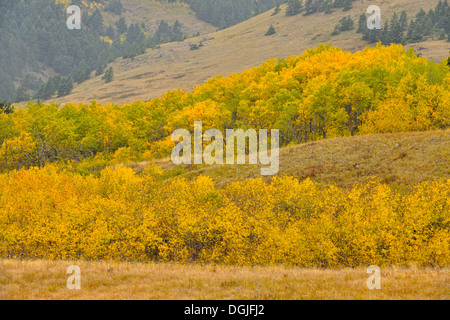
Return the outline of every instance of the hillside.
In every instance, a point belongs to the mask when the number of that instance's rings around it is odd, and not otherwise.
[[[121,0],[123,7],[123,11],[122,16],[128,24],[144,23],[149,30],[156,30],[160,21],[163,20],[171,24],[178,20],[183,27],[183,32],[189,36],[189,37],[198,33],[201,35],[216,31],[217,28],[197,18],[194,12],[189,7],[187,4],[176,2],[172,3],[166,2],[161,2],[145,0]],[[104,10],[102,10],[105,25],[114,24],[117,20],[117,16]]]
[[[285,176],[291,176],[301,180],[309,178],[313,181],[327,185],[333,184],[343,188],[351,188],[357,183],[364,183],[372,179],[403,189],[407,189],[423,181],[435,179],[450,179],[450,130],[439,130],[439,131],[404,133],[370,135],[330,139],[281,148],[278,177]],[[225,186],[236,180],[256,178],[260,177],[260,166],[247,164],[235,166],[220,165],[208,166],[198,166],[174,165],[170,159],[162,159],[153,162],[132,163],[124,166],[132,168],[137,172],[141,172],[150,164],[159,166],[165,171],[167,177],[184,177],[188,179],[195,179],[199,176],[203,175],[211,177],[218,186]],[[265,177],[266,181],[270,181],[273,177]]]
[[[86,174],[95,173],[109,165],[150,160],[168,157],[177,143],[170,138],[174,131],[183,127],[192,131],[194,122],[199,120],[203,122],[203,130],[214,129],[279,129],[280,147],[333,138],[382,133],[431,131],[448,128],[450,123],[448,87],[450,83],[450,71],[444,62],[438,64],[419,57],[411,50],[405,50],[401,45],[381,46],[353,53],[334,47],[322,45],[299,56],[292,56],[285,59],[270,59],[259,66],[227,77],[215,77],[189,93],[181,90],[171,92],[148,102],[137,101],[131,104],[121,106],[97,103],[64,105],[31,103],[23,110],[0,114],[0,171],[8,171],[21,168],[40,167],[50,163],[57,163]]]
[[[91,77],[91,74],[103,74],[106,65],[119,57],[130,58],[144,52],[145,48],[156,47],[160,44],[177,41],[216,30],[213,26],[198,19],[186,4],[150,1],[128,0],[123,4],[118,0],[111,1],[49,0],[36,0],[30,3],[12,0],[2,0],[0,4],[0,41],[3,45],[0,49],[0,101],[19,102],[27,101],[31,99],[43,101],[55,96],[64,96],[72,90],[73,84],[80,84]],[[80,31],[67,26],[69,15],[65,9],[71,3],[80,7]],[[71,20],[77,15],[70,15]]]
[[[183,89],[189,91],[194,87],[219,74],[228,75],[259,64],[271,57],[283,57],[300,54],[308,48],[313,48],[319,43],[328,43],[352,52],[363,49],[367,44],[355,30],[344,32],[337,36],[331,36],[334,27],[341,18],[350,15],[356,23],[360,14],[366,12],[367,4],[356,1],[352,10],[344,12],[340,9],[331,14],[318,13],[307,16],[299,15],[286,17],[284,13],[286,6],[282,6],[280,14],[272,16],[273,9],[230,28],[180,42],[165,44],[158,49],[148,49],[146,53],[131,59],[119,59],[110,65],[114,68],[115,79],[106,85],[99,75],[74,88],[70,95],[61,98],[51,99],[56,103],[97,101],[102,103],[109,102],[121,104],[139,100],[148,100],[160,96],[169,90]],[[382,18],[390,19],[393,13],[406,10],[410,19],[422,8],[426,10],[434,8],[439,1],[403,0],[389,1],[385,0],[378,3],[382,11]],[[439,61],[448,56],[450,45],[446,40],[436,40],[407,45],[406,48],[413,47],[419,54]],[[271,24],[276,28],[276,35],[264,36]],[[204,44],[197,50],[190,50],[190,44]]]

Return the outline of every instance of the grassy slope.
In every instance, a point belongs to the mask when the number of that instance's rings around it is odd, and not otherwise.
[[[233,299],[251,300],[276,299],[394,299],[450,299],[448,289],[449,269],[381,269],[381,290],[368,290],[366,283],[369,276],[364,269],[328,270],[275,267],[235,267],[213,266],[183,266],[175,264],[141,264],[96,262],[17,261],[11,260],[0,260],[0,299],[153,299],[185,300],[198,299],[228,300]],[[65,270],[71,265],[79,265],[81,272],[81,290],[70,290],[65,286],[69,276]]]
[[[190,9],[188,5],[181,3],[158,2],[153,0],[121,0],[124,7],[122,15],[125,19],[128,25],[136,23],[140,24],[144,23],[148,32],[153,33],[157,28],[161,20],[164,20],[172,25],[177,20],[181,23],[183,27],[182,31],[189,37],[195,36],[198,32],[202,35],[216,31],[216,27],[197,18],[194,12]],[[41,64],[42,71],[36,72],[31,71],[32,75],[45,81],[56,74],[53,69]],[[106,29],[110,24],[114,26],[116,21],[121,17],[101,9],[104,25]],[[26,108],[26,102],[15,103],[16,109]],[[86,10],[91,13],[94,9],[87,9],[82,6],[81,9],[83,13]],[[22,78],[15,82],[16,88],[21,84]],[[90,75],[93,77],[95,72]],[[102,78],[99,75],[98,79]],[[32,94],[31,90],[29,93]]]
[[[433,179],[450,179],[450,130],[441,131],[383,134],[329,139],[292,146],[280,149],[280,169],[277,176],[289,175],[302,179],[309,177],[314,181],[326,184],[334,184],[346,188],[352,187],[356,183],[362,183],[372,178],[395,187],[406,189],[422,181]],[[166,171],[189,179],[202,175],[209,175],[220,187],[236,179],[261,177],[259,165],[235,165],[189,166],[185,165],[175,166],[170,159],[156,160],[156,164]],[[139,173],[148,163],[148,162],[127,164]],[[271,177],[265,177],[268,181]]]
[[[278,15],[272,16],[273,9],[227,29],[179,42],[162,45],[160,49],[148,50],[146,54],[130,59],[119,59],[112,64],[115,71],[115,80],[106,85],[99,75],[74,88],[73,93],[65,97],[52,100],[58,103],[99,101],[104,103],[109,102],[120,104],[139,100],[148,100],[160,96],[169,90],[183,89],[188,90],[219,74],[228,75],[259,64],[272,57],[284,57],[292,55],[300,55],[306,48],[313,48],[319,43],[328,43],[353,52],[360,50],[367,45],[354,30],[332,37],[331,34],[336,24],[343,16],[351,15],[356,24],[360,14],[366,11],[368,4],[357,1],[351,11],[344,12],[340,9],[329,15],[320,13],[305,17],[301,15],[286,17],[284,13],[286,5]],[[393,13],[406,9],[410,18],[418,12],[421,7],[427,10],[436,6],[439,0],[380,0],[378,4],[382,11],[382,19],[389,19]],[[412,45],[422,55],[439,60],[448,56],[450,45],[447,41],[429,41]],[[272,23],[278,33],[268,37],[264,35]],[[198,50],[190,50],[190,44],[203,42],[204,46]],[[136,8],[135,12],[142,12]]]
[[[124,11],[122,15],[128,24],[135,23],[141,24],[143,22],[149,30],[156,30],[161,20],[164,20],[172,25],[177,19],[183,26],[183,32],[190,37],[200,32],[200,34],[204,34],[214,32],[217,28],[208,23],[204,22],[196,17],[194,12],[185,3],[176,3],[160,2],[149,0],[121,0],[124,7]],[[119,16],[104,11],[102,14],[104,18],[104,22],[105,26],[112,25],[119,19]]]

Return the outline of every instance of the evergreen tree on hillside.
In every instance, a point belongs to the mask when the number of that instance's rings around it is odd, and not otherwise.
[[[50,98],[55,94],[59,87],[62,78],[60,75],[56,75],[56,76],[49,78],[47,82],[41,85],[41,87],[37,90],[33,96],[34,99],[42,100],[46,100]]]
[[[399,44],[402,43],[402,29],[397,13],[394,13],[393,17],[390,24],[388,34],[388,38],[390,43],[395,43]]]
[[[14,98],[14,102],[30,101],[30,96],[27,92],[27,89],[23,83],[22,83],[18,88],[15,93]]]
[[[59,83],[57,90],[58,97],[64,96],[69,94],[72,91],[73,87],[73,83],[71,78],[69,77],[65,78],[62,78]]]
[[[225,28],[246,20],[257,14],[267,11],[276,7],[277,4],[281,2],[283,3],[287,0],[208,0],[182,0],[183,2],[188,3],[190,7],[196,14],[198,18],[215,26],[221,29]]]
[[[348,11],[352,9],[352,4],[353,0],[345,0],[343,4],[343,11]]]
[[[112,0],[105,6],[105,10],[113,13],[117,15],[121,15],[123,11],[123,5],[120,0]]]
[[[81,64],[80,67],[77,68],[73,75],[73,81],[80,84],[89,79],[91,71],[89,67],[84,63],[85,64]]]
[[[10,101],[13,99],[13,95],[15,88],[13,80],[11,76],[5,72],[5,68],[1,68],[4,66],[0,64],[0,99],[8,101]],[[0,52],[0,61],[5,61],[2,58],[2,56]],[[0,37],[1,39],[1,34]]]
[[[317,7],[316,2],[315,0],[306,0],[304,8],[305,12],[304,15],[308,15],[313,13],[317,11]]]
[[[299,14],[302,10],[303,8],[302,1],[300,0],[289,0],[288,3],[287,9],[286,10],[286,14],[287,16],[291,16]]]
[[[389,26],[388,21],[385,21],[385,25],[384,26],[381,30],[380,37],[380,41],[384,44],[389,45],[391,41],[390,42],[389,33]]]
[[[443,29],[447,34],[450,34],[450,7],[448,4],[447,0],[445,0],[445,2],[440,1],[438,5],[435,10],[436,18],[436,24],[437,28]]]
[[[348,31],[354,29],[354,23],[350,16],[349,16],[341,19],[335,27],[333,32],[332,35],[337,35],[341,32]]]
[[[155,33],[153,37],[149,40],[150,46],[157,44],[176,41],[181,41],[185,39],[185,37],[181,30],[181,24],[177,19],[172,26],[164,20],[161,20]]]
[[[180,41],[184,40],[184,36],[182,32],[182,27],[181,23],[177,20],[176,20],[172,28],[172,41]]]
[[[353,30],[354,28],[354,22],[350,16],[346,17],[344,17],[341,21],[341,26],[340,31],[346,31]]]
[[[275,7],[273,14],[272,12],[272,16],[277,15],[281,10],[280,6],[281,5],[277,4],[276,9]]]
[[[274,29],[273,25],[271,25],[265,35],[268,36],[272,35],[276,33],[275,28]]]
[[[399,20],[400,30],[400,31],[402,34],[402,35],[406,32],[408,27],[407,13],[404,9],[401,13]]]
[[[115,34],[114,27],[113,29],[112,25],[109,25],[105,33],[105,37],[106,35],[109,39],[114,40],[116,36]]]
[[[339,24],[337,24],[334,29],[332,33],[330,34],[333,36],[335,36],[340,34],[340,30],[338,29],[340,29]]]
[[[316,12],[324,12],[329,15],[332,11],[332,7],[341,7],[345,4],[344,3],[336,2],[336,0],[335,0],[334,4],[332,0],[306,0],[304,7],[304,12],[305,10],[304,16],[312,14]],[[350,0],[351,3],[354,0]]]
[[[108,83],[112,81],[113,79],[113,69],[111,66],[105,73],[103,77],[102,76],[102,80],[105,80],[105,83]]]
[[[89,15],[86,10],[85,12],[82,19],[83,23],[89,31],[96,33],[98,35],[104,35],[103,22],[103,18],[101,13],[99,9],[96,9],[93,13],[92,15]]]
[[[368,42],[369,43],[375,43],[379,41],[380,39],[381,30],[376,29],[372,29],[366,28],[365,30],[362,38],[363,40]]]
[[[20,81],[26,89],[34,91],[33,96],[38,96],[40,100],[57,92],[53,80],[46,84],[35,81],[22,81],[28,76],[29,80],[31,71],[39,74],[42,70],[50,69],[63,76],[69,76],[76,77],[79,82],[87,78],[86,74],[95,69],[99,60],[105,60],[109,54],[109,45],[102,41],[94,29],[101,30],[102,26],[102,19],[101,14],[98,10],[91,15],[87,12],[83,13],[85,19],[81,30],[69,30],[66,25],[67,14],[65,12],[63,5],[58,5],[53,1],[44,0],[20,1],[2,0],[0,14],[0,98],[12,101],[14,97],[14,81]],[[19,93],[23,91],[21,87]]]
[[[433,37],[437,37],[441,39],[447,38],[450,42],[450,12],[447,0],[444,2],[440,1],[436,8],[427,12],[423,9],[408,23],[407,13],[403,9],[400,16],[395,12],[389,24],[386,20],[383,30],[369,30],[366,28],[363,32],[363,40],[367,41],[371,43],[381,40],[383,44],[388,45],[391,43],[398,43],[402,44],[420,42]],[[363,25],[362,14],[358,26],[358,32],[364,29]]]
[[[60,76],[66,78],[70,77],[74,83],[81,83],[89,78],[91,73],[100,66],[113,61],[119,57],[132,57],[144,53],[147,47],[158,45],[163,42],[184,40],[183,27],[177,20],[173,25],[168,25],[167,32],[161,33],[160,37],[145,33],[145,24],[132,24],[129,28],[124,17],[120,17],[114,25],[104,26],[102,14],[98,8],[93,11],[83,10],[81,30],[69,30],[66,25],[67,15],[63,5],[49,0],[18,1],[10,0],[0,0],[0,100],[14,101],[16,92],[15,83],[19,82],[25,86],[25,92],[33,91],[33,95],[36,99],[45,100],[51,97],[57,92],[60,84],[56,77],[49,79],[46,83],[24,79],[31,74],[41,74],[44,79],[49,70]],[[106,2],[107,10],[118,12],[114,7],[120,8],[121,0],[113,0]],[[67,79],[59,92],[64,93]],[[81,5],[81,1],[76,0],[71,3]],[[240,2],[245,0],[231,0]],[[267,0],[261,2],[268,4]]]
[[[96,71],[95,75],[98,76],[103,74],[106,67],[106,63],[101,63],[96,70]]]
[[[115,23],[117,30],[118,34],[121,35],[127,32],[128,31],[128,27],[125,21],[124,17],[122,17]]]
[[[323,10],[325,14],[331,14],[333,12],[332,8],[334,7],[333,4],[332,0],[325,0],[324,4],[323,5]]]
[[[358,23],[358,27],[356,32],[359,33],[363,34],[364,32],[367,28],[367,18],[365,14],[361,14],[359,17]]]

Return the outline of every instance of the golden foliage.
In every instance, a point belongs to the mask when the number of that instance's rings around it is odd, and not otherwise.
[[[0,175],[0,257],[7,258],[111,260],[124,261],[167,261],[241,265],[286,265],[326,267],[384,266],[393,265],[450,266],[450,181],[430,181],[421,183],[408,195],[379,183],[371,182],[346,190],[333,186],[323,187],[308,179],[300,181],[291,177],[274,178],[270,184],[258,179],[236,181],[222,189],[217,189],[209,177],[201,177],[192,182],[182,179],[161,181],[161,171],[151,167],[138,176],[129,168],[106,169],[97,177],[71,174],[52,165],[39,169],[14,171]]]
[[[28,104],[28,108],[8,115],[0,114],[0,172],[55,162],[64,163],[72,161],[76,163],[102,158],[105,163],[117,163],[121,161],[139,161],[154,157],[168,157],[174,145],[169,137],[175,129],[184,128],[193,131],[193,121],[202,121],[205,129],[279,129],[281,146],[321,139],[360,134],[436,130],[450,127],[450,71],[444,61],[438,64],[419,57],[411,50],[407,51],[400,45],[383,46],[378,45],[353,54],[334,47],[321,45],[316,49],[308,50],[301,56],[282,59],[271,59],[259,66],[227,77],[217,76],[188,93],[182,90],[170,91],[160,98],[146,102],[140,101],[124,106],[108,105],[102,106],[94,101],[89,105],[77,105],[68,104],[62,107],[32,103]]]

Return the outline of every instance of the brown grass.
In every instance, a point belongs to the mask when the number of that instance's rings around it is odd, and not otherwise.
[[[394,187],[407,189],[423,181],[433,179],[450,179],[450,164],[448,160],[450,155],[450,130],[437,130],[439,131],[383,134],[348,137],[329,139],[291,146],[280,149],[280,168],[277,176],[290,175],[301,180],[308,178],[323,184],[334,184],[340,187],[349,188],[356,183],[363,183],[373,178]],[[175,166],[169,158],[153,162],[165,171],[179,171],[181,176],[191,179],[204,175],[211,176],[218,186],[223,186],[237,179],[260,178],[260,165],[214,165],[210,166],[190,165]],[[126,164],[137,172],[141,171],[150,163],[148,162]],[[263,179],[270,180],[271,176],[267,176]]]
[[[115,74],[114,82],[105,84],[99,75],[74,88],[73,93],[65,97],[52,99],[58,103],[72,103],[97,101],[104,103],[109,102],[119,104],[128,103],[138,100],[149,100],[160,96],[169,90],[181,89],[190,91],[194,87],[219,74],[226,76],[260,64],[272,57],[278,58],[302,54],[304,50],[315,47],[319,43],[328,43],[352,52],[363,49],[367,44],[355,30],[332,37],[331,34],[336,24],[342,17],[350,15],[356,23],[360,14],[366,11],[368,4],[356,1],[352,10],[345,12],[340,9],[329,15],[322,13],[314,14],[306,17],[300,14],[292,17],[286,17],[284,13],[285,5],[280,13],[274,16],[271,10],[227,29],[179,42],[162,45],[160,49],[148,49],[146,53],[133,59],[119,59],[112,64]],[[422,8],[426,10],[436,6],[439,0],[381,0],[377,2],[382,11],[382,19],[389,19],[393,13],[406,9],[410,19]],[[450,44],[444,40],[441,41],[428,41],[407,46],[416,48],[419,53],[439,61],[448,55]],[[276,28],[276,34],[268,37],[264,35],[271,24]],[[198,50],[190,50],[190,44],[201,42],[205,45]],[[143,4],[136,0],[135,11],[141,13]],[[154,20],[156,15],[149,12],[145,13]],[[185,24],[195,23],[191,21]]]
[[[406,299],[450,299],[450,269],[418,269],[413,267],[405,269],[395,268],[381,269],[381,290],[368,290],[366,283],[369,276],[364,269],[325,270],[278,267],[238,267],[165,264],[156,263],[152,264],[129,263],[31,261],[0,260],[0,299],[87,299],[164,299],[168,300],[195,299],[231,300],[236,299],[278,300],[287,299],[297,300],[306,299],[310,300],[323,299]],[[68,275],[66,271],[69,265],[78,265],[81,270],[81,290],[69,290],[66,286]]]
[[[196,17],[194,12],[190,9],[188,5],[184,3],[176,2],[177,3],[160,2],[152,0],[121,0],[124,8],[122,15],[128,24],[136,23],[140,24],[143,22],[148,29],[152,32],[156,30],[161,20],[164,20],[172,25],[177,19],[183,26],[183,32],[189,36],[192,36],[198,32],[202,34],[214,32],[218,29],[212,25],[201,20]],[[106,27],[110,24],[114,26],[114,24],[120,17],[103,10],[102,15],[104,19],[104,24]]]

